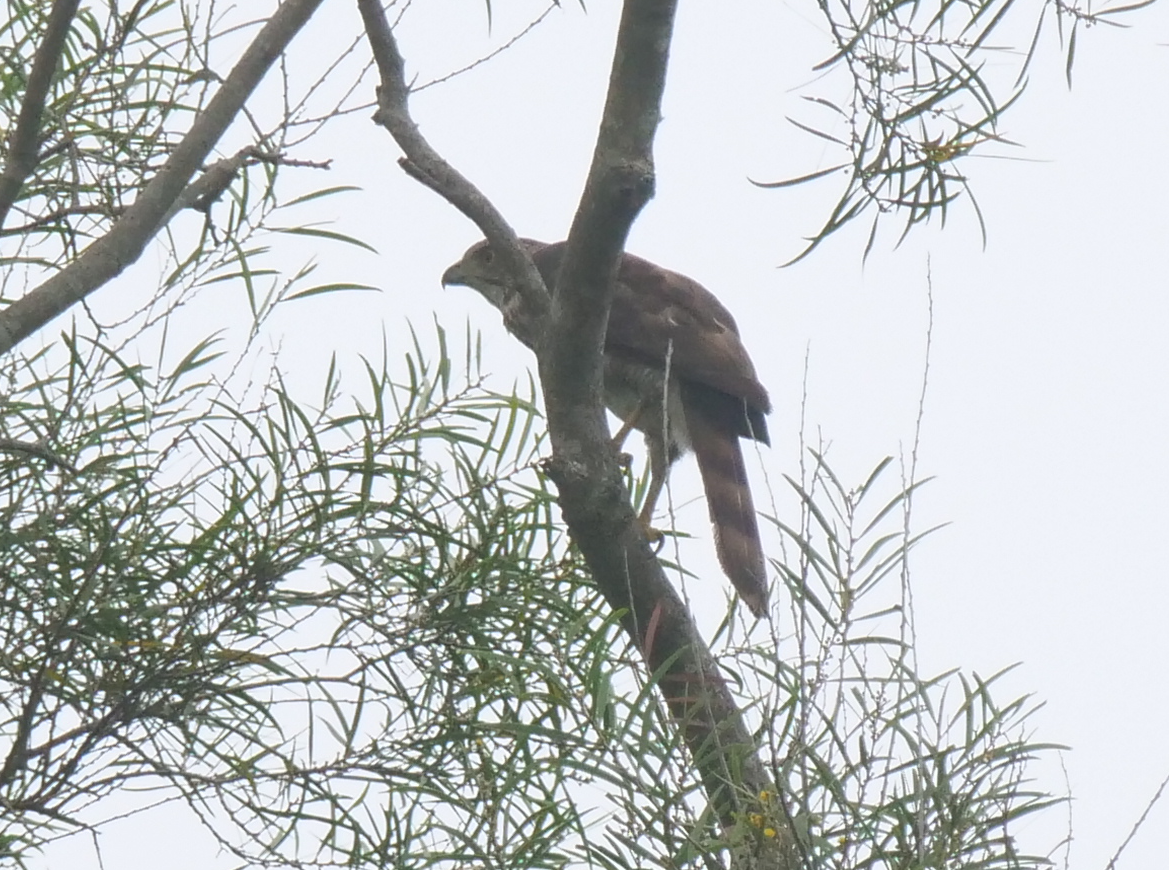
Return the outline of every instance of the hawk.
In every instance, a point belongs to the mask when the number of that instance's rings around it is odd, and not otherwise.
[[[618,446],[632,428],[644,432],[650,460],[650,481],[640,519],[647,530],[670,465],[689,449],[694,450],[703,482],[720,564],[744,602],[758,618],[766,614],[768,591],[765,561],[739,437],[770,444],[765,417],[771,410],[770,401],[741,342],[734,318],[712,293],[692,279],[626,253],[618,265],[604,348],[604,399],[608,409],[624,422],[614,439]],[[442,284],[471,286],[503,312],[509,329],[534,350],[541,328],[525,310],[524,302],[487,242],[482,240],[443,273]],[[549,244],[524,238],[520,240],[549,288],[553,288],[564,252],[564,242]]]

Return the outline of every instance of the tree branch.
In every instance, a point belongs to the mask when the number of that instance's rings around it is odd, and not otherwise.
[[[776,792],[727,684],[689,612],[650,551],[640,526],[636,522],[615,461],[601,400],[602,352],[616,270],[630,227],[654,189],[653,140],[660,118],[676,0],[625,0],[605,107],[584,193],[573,222],[553,297],[552,318],[539,357],[553,456],[547,470],[557,485],[565,519],[601,590],[616,612],[626,612],[625,626],[640,647],[651,672],[660,675],[659,687],[680,725],[710,801],[734,849],[734,866],[795,868],[799,862],[793,831],[784,826],[772,840],[750,834],[745,819],[760,808],[761,793]]]
[[[616,266],[632,222],[653,191],[652,142],[660,114],[675,0],[627,0],[622,18],[607,101],[588,181],[570,235],[562,267],[536,347],[553,451],[545,469],[556,484],[565,520],[603,594],[641,651],[683,733],[712,806],[734,849],[734,867],[792,870],[800,865],[790,827],[769,838],[748,831],[747,814],[761,809],[761,792],[776,793],[724,678],[684,604],[654,556],[637,521],[611,444],[602,402],[602,351]],[[548,303],[540,278],[516,243],[514,233],[490,202],[431,148],[410,117],[403,61],[378,0],[358,0],[382,78],[376,120],[389,130],[406,156],[399,163],[410,175],[440,195],[478,225],[500,257],[504,255],[521,292]]]
[[[9,140],[8,160],[0,179],[0,224],[1,228],[25,181],[36,167],[39,135],[42,115],[54,73],[61,57],[69,30],[80,0],[55,0],[47,21],[43,39],[35,54],[17,122]]]
[[[23,442],[8,438],[0,438],[0,452],[21,454],[42,459],[51,467],[60,467],[73,474],[77,474],[77,469],[57,454],[41,444],[37,443]]]
[[[151,239],[160,231],[189,182],[234,119],[269,68],[314,13],[323,0],[285,0],[253,40],[223,84],[157,174],[106,235],[94,242],[73,262],[0,313],[0,354],[6,353],[24,339],[113,278],[138,259]]]

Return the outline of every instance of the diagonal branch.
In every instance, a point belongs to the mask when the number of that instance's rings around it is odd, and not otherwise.
[[[157,174],[106,235],[94,242],[73,262],[0,313],[0,354],[6,353],[38,329],[112,279],[140,257],[149,241],[161,230],[186,187],[271,66],[314,13],[323,0],[285,0],[253,40],[223,84]]]
[[[601,403],[602,352],[617,265],[630,227],[654,189],[653,141],[660,117],[675,7],[675,0],[626,0],[619,28],[608,94],[586,187],[572,225],[554,295],[552,321],[539,357],[554,456],[547,470],[557,484],[566,522],[606,599],[617,612],[626,612],[625,626],[640,647],[683,734],[713,808],[731,842],[735,867],[795,867],[798,863],[792,831],[784,830],[773,840],[756,840],[744,830],[744,819],[757,808],[760,795],[773,789],[752,737],[715,660],[684,605],[648,547],[620,481]]]
[[[80,0],[55,0],[47,21],[43,39],[35,54],[17,121],[9,141],[8,159],[0,179],[0,227],[2,227],[9,211],[17,199],[22,185],[37,166],[37,152],[41,120],[53,76],[64,49],[66,39]]]
[[[761,792],[775,792],[731,692],[686,608],[648,546],[617,465],[601,402],[602,349],[615,270],[630,225],[653,191],[652,141],[658,121],[675,6],[674,0],[627,0],[619,33],[608,98],[588,181],[571,233],[538,353],[553,452],[545,468],[557,485],[566,522],[602,592],[637,645],[683,732],[713,809],[734,848],[734,867],[792,870],[800,865],[790,828],[771,839],[757,839],[745,831],[747,814],[759,808]],[[512,275],[527,295],[543,289],[508,225],[485,197],[436,153],[419,132],[410,115],[402,58],[378,0],[358,0],[381,76],[377,121],[387,127],[405,154],[402,168],[460,210],[481,228],[498,254],[508,251]]]

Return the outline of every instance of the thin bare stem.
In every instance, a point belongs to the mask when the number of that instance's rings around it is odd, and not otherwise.
[[[1114,870],[1121,855],[1133,839],[1137,833],[1144,825],[1152,809],[1160,800],[1166,788],[1169,784],[1169,777],[1166,777],[1161,783],[1153,797],[1147,805],[1144,811],[1133,827],[1108,864],[1105,870]]]

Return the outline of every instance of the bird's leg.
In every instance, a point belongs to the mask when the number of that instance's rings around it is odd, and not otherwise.
[[[619,462],[622,467],[628,467],[632,460],[631,455],[622,451],[623,444],[628,435],[641,419],[645,411],[646,403],[642,402],[622,425],[616,434],[612,436],[611,442],[619,457]]]
[[[613,437],[613,448],[617,453],[621,453],[621,449],[632,430],[637,426],[637,421],[642,419],[642,413],[645,409],[645,405],[638,405],[634,413],[629,415],[629,419],[622,422],[621,427]],[[629,454],[622,454],[623,460],[622,464],[629,465]]]
[[[650,462],[650,478],[642,508],[638,518],[647,539],[652,545],[663,541],[663,533],[652,526],[652,519],[657,502],[665,482],[669,464],[665,445],[661,439],[652,437],[647,433],[646,438]]]
[[[663,539],[663,533],[652,526],[652,517],[665,480],[669,464],[664,443],[661,438],[656,438],[647,433],[646,438],[650,462],[650,477],[642,509],[638,516],[638,520],[647,539],[652,544],[659,544]],[[623,423],[611,440],[615,450],[619,452],[619,460],[623,466],[627,467],[633,458],[622,450],[625,439],[644,417],[647,409],[653,402],[647,400],[639,403],[636,409]]]

